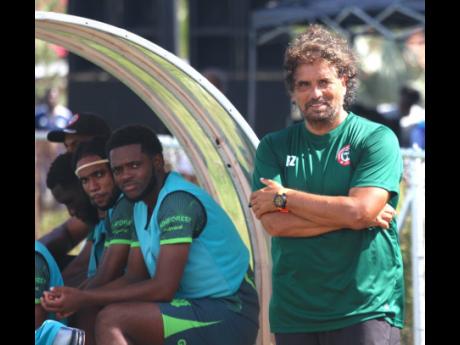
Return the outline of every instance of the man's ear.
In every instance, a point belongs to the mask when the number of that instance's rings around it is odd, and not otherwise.
[[[153,161],[154,167],[156,170],[160,170],[164,169],[164,159],[162,154],[157,154],[153,157]]]

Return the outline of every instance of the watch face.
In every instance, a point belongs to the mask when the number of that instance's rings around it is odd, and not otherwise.
[[[284,208],[285,205],[283,196],[279,194],[277,194],[274,199],[274,203],[276,207],[280,208]]]

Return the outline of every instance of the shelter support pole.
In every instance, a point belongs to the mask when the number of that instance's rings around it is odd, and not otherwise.
[[[255,29],[251,29],[249,33],[248,66],[248,104],[247,117],[249,125],[255,130],[256,120],[256,84],[257,62],[257,32]]]
[[[411,238],[412,242],[412,272],[413,294],[413,316],[414,322],[413,326],[414,338],[414,345],[425,345],[425,239],[425,197],[424,182],[425,178],[424,173],[425,165],[421,158],[417,158],[412,161],[411,167],[412,175],[412,181],[415,185],[415,194],[412,203],[412,234]]]

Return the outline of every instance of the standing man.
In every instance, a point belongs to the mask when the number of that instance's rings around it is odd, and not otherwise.
[[[72,112],[66,107],[58,103],[60,94],[58,87],[50,87],[46,92],[42,103],[37,106],[35,110],[35,129],[46,130],[60,129],[65,128],[68,122],[72,116]]]
[[[96,326],[96,340],[99,345],[111,345],[132,343],[139,344],[174,345],[178,344],[197,345],[207,344],[254,345],[258,329],[258,300],[249,263],[249,253],[228,215],[204,190],[182,178],[178,173],[165,171],[161,144],[154,132],[146,127],[133,125],[122,128],[113,134],[107,145],[111,165],[116,183],[128,199],[135,201],[134,210],[135,233],[139,241],[132,245],[125,276],[102,288],[83,291],[64,287],[45,294],[43,304],[48,311],[66,312],[91,305],[107,306],[99,313]]]
[[[273,292],[269,309],[271,330],[275,335],[277,345],[355,345],[399,345],[400,330],[403,326],[403,268],[394,213],[399,198],[399,185],[402,174],[402,161],[397,138],[389,128],[367,120],[347,111],[357,87],[357,71],[355,58],[345,39],[319,25],[311,25],[290,44],[285,55],[284,67],[286,74],[285,80],[292,99],[301,111],[304,121],[263,137],[257,149],[250,206],[267,231],[272,236]]]

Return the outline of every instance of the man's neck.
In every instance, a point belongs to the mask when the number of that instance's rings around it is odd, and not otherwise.
[[[107,213],[107,212],[108,211],[104,210],[97,209],[98,217],[100,219],[104,219],[106,217]]]
[[[156,185],[154,189],[143,199],[143,202],[147,205],[148,211],[148,213],[149,217],[152,213],[156,205],[159,193],[163,186],[166,179],[166,174],[158,176],[158,180]]]

